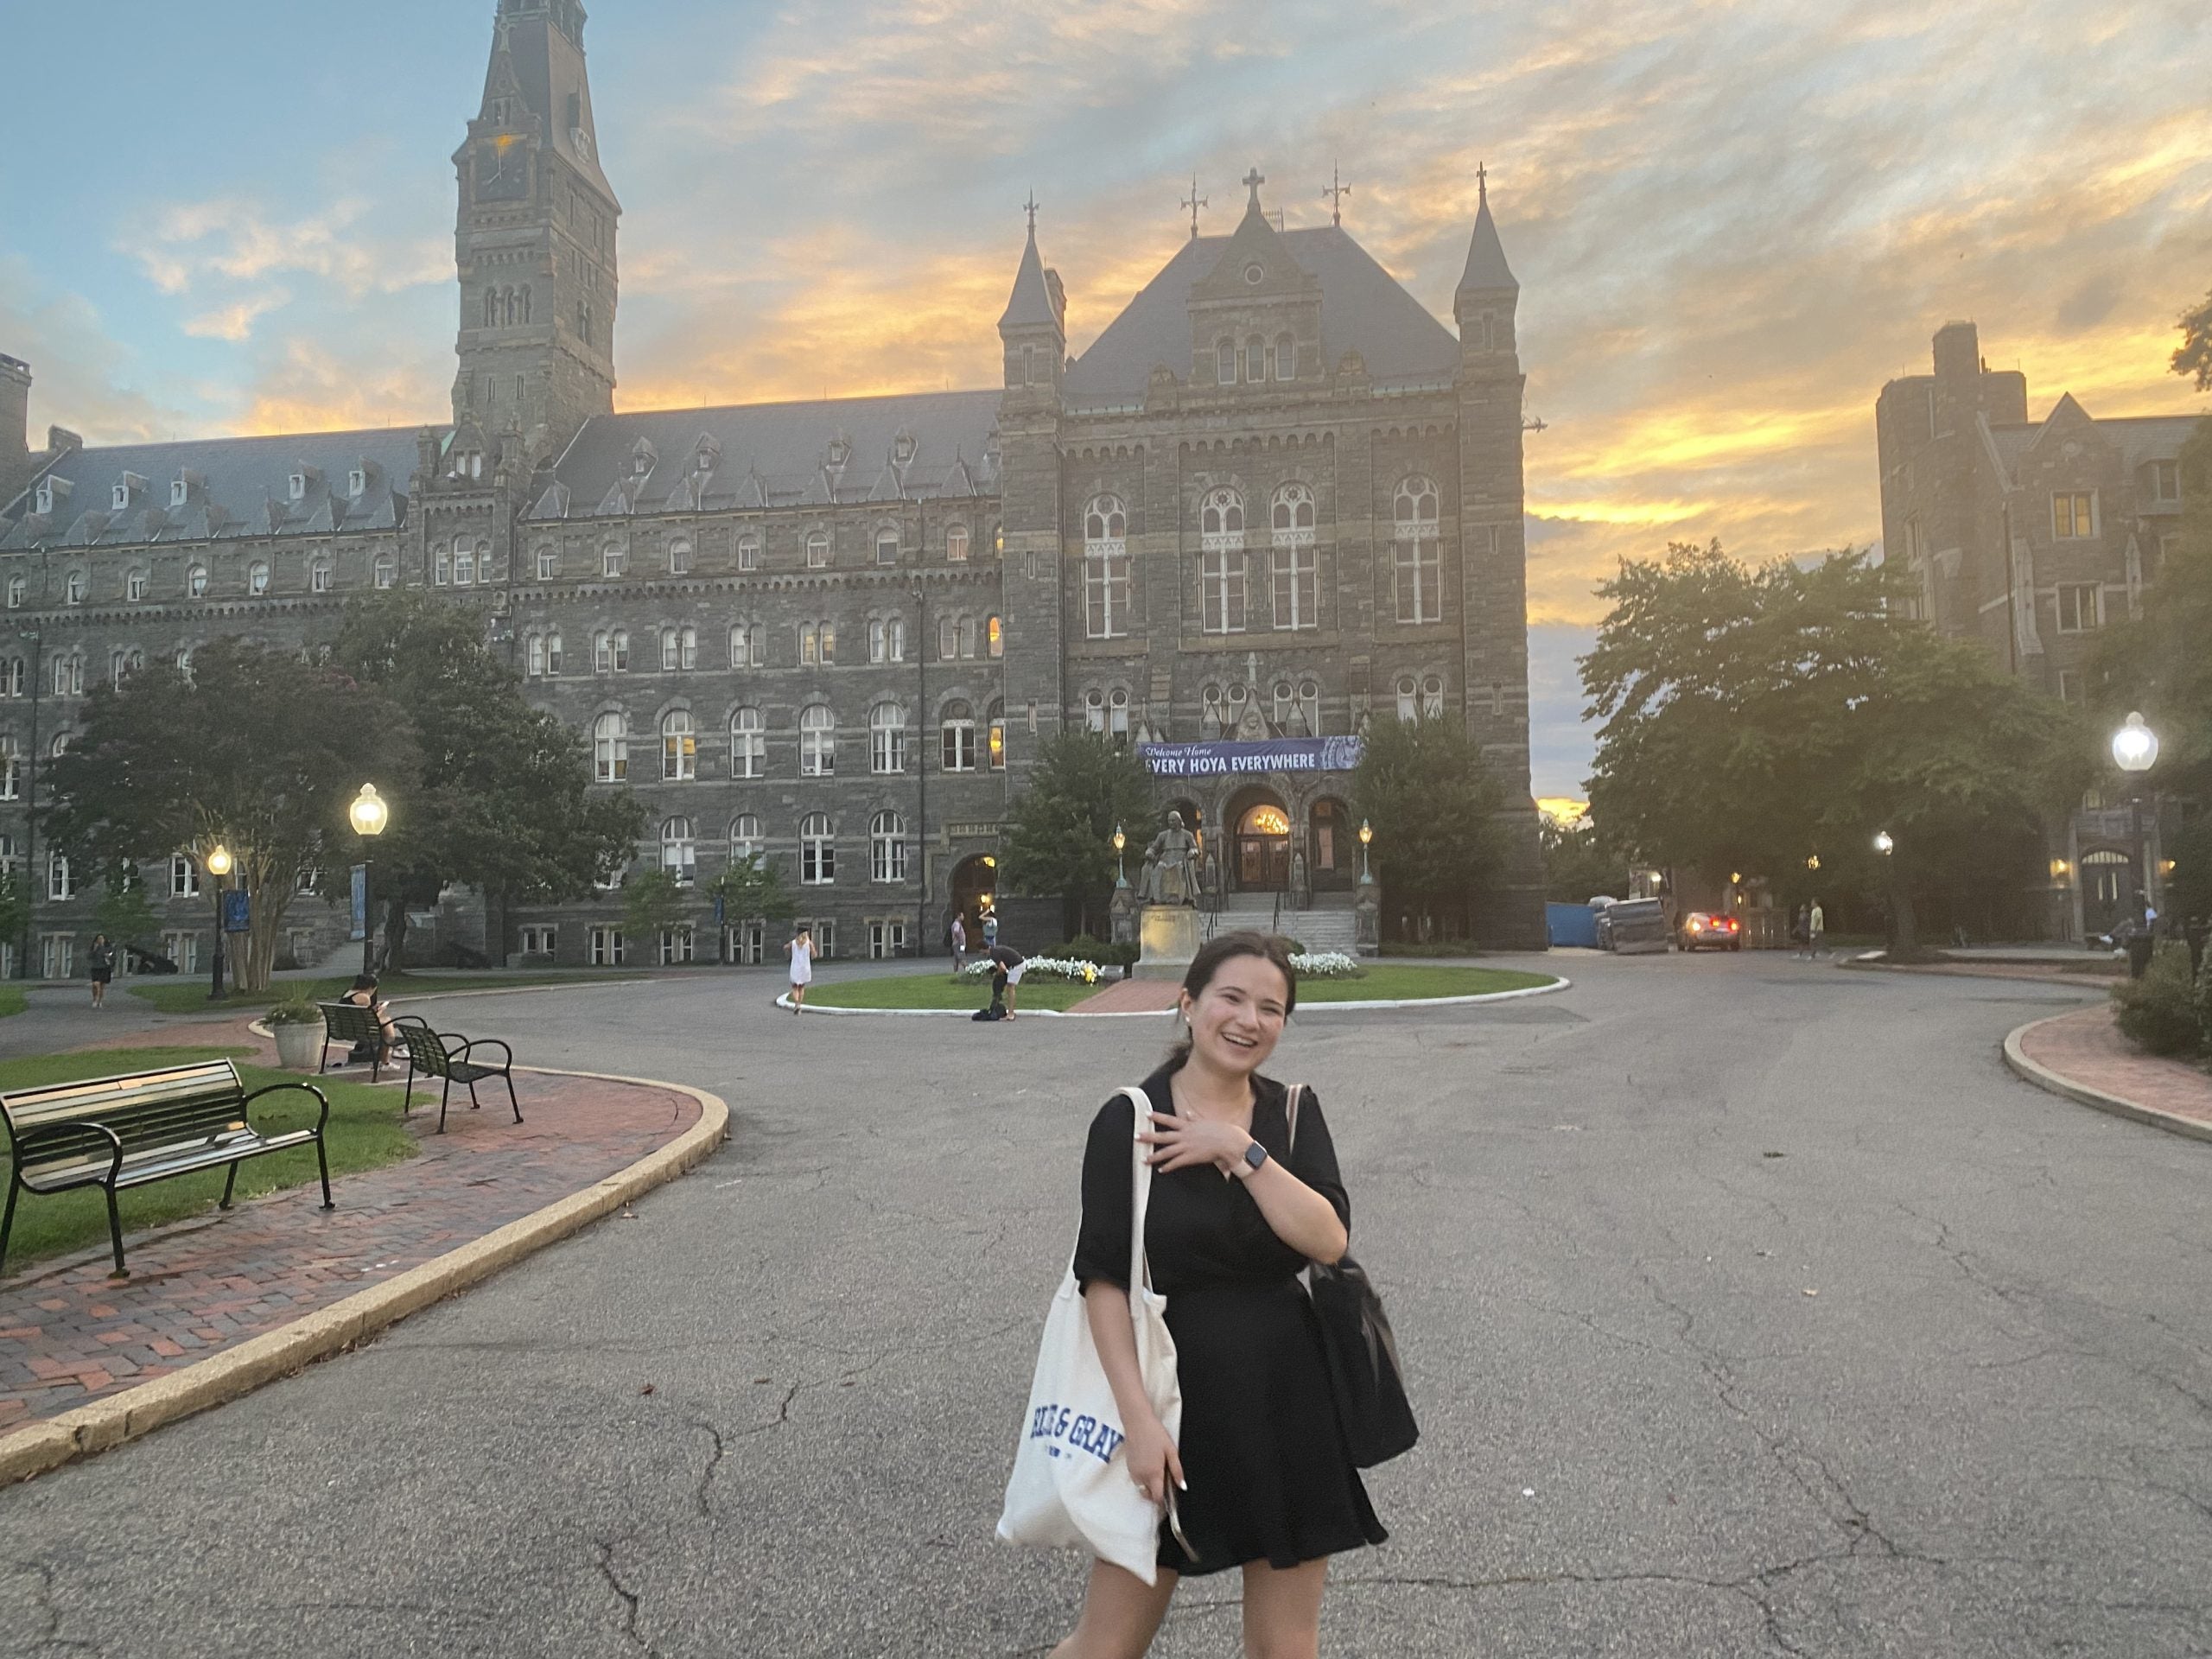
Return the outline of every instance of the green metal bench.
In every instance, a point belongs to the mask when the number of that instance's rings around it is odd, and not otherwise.
[[[385,1062],[382,1024],[374,1007],[340,1000],[317,1004],[324,1018],[325,1033],[318,1072],[328,1071],[330,1047],[343,1043],[350,1052],[365,1043],[369,1050],[372,1083],[380,1080],[381,1067]]]
[[[0,1214],[0,1268],[3,1263],[20,1193],[48,1194],[86,1187],[100,1187],[105,1194],[117,1277],[127,1277],[118,1202],[118,1191],[215,1166],[230,1166],[220,1207],[230,1208],[238,1164],[248,1158],[312,1142],[318,1156],[325,1210],[333,1208],[324,1134],[330,1106],[321,1089],[302,1083],[284,1082],[247,1093],[232,1062],[226,1059],[0,1093],[0,1123],[9,1138],[10,1169],[4,1214]],[[249,1121],[252,1103],[285,1090],[313,1096],[320,1109],[315,1128],[264,1134]]]
[[[408,1052],[410,1065],[402,1116],[410,1112],[413,1080],[418,1075],[442,1080],[438,1133],[443,1134],[452,1085],[458,1081],[467,1090],[472,1110],[481,1106],[476,1093],[477,1083],[496,1078],[505,1084],[516,1123],[523,1122],[512,1078],[512,1051],[502,1039],[483,1038],[470,1039],[458,1033],[438,1033],[418,1016],[403,1015],[396,1021],[402,1042]],[[474,1057],[494,1047],[500,1052],[495,1063]]]

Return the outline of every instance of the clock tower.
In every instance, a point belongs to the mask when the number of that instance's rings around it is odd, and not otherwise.
[[[488,480],[496,467],[518,480],[563,447],[586,418],[612,410],[613,338],[617,304],[616,226],[620,207],[600,165],[582,41],[585,11],[576,0],[499,0],[494,41],[480,108],[454,160],[457,174],[458,372],[452,393],[456,438],[481,448],[480,475]]]

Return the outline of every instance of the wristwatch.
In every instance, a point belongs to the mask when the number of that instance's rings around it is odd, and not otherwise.
[[[1246,1178],[1262,1167],[1267,1161],[1269,1154],[1264,1147],[1255,1139],[1246,1148],[1242,1160],[1246,1167]]]

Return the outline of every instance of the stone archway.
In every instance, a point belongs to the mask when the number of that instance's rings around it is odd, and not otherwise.
[[[1227,842],[1227,872],[1231,892],[1281,892],[1289,887],[1292,842],[1290,813],[1281,796],[1271,788],[1252,785],[1231,795],[1224,817]]]
[[[995,907],[997,875],[995,859],[990,855],[978,854],[964,858],[952,868],[950,882],[950,911],[962,917],[971,949],[981,949],[982,918]]]

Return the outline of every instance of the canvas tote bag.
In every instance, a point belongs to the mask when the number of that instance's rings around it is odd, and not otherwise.
[[[1008,1543],[1040,1548],[1079,1547],[1151,1584],[1155,1582],[1160,1508],[1148,1500],[1128,1472],[1124,1425],[1092,1338],[1084,1299],[1071,1265],[1050,1307],[996,1535]],[[1153,1290],[1143,1243],[1152,1171],[1144,1141],[1132,1140],[1133,1195],[1129,1294],[1138,1360],[1146,1395],[1171,1438],[1179,1438],[1181,1406],[1174,1345],[1165,1319],[1166,1299]],[[1141,1089],[1125,1089],[1140,1135],[1149,1127],[1150,1103]],[[1179,1538],[1171,1488],[1166,1509]]]

